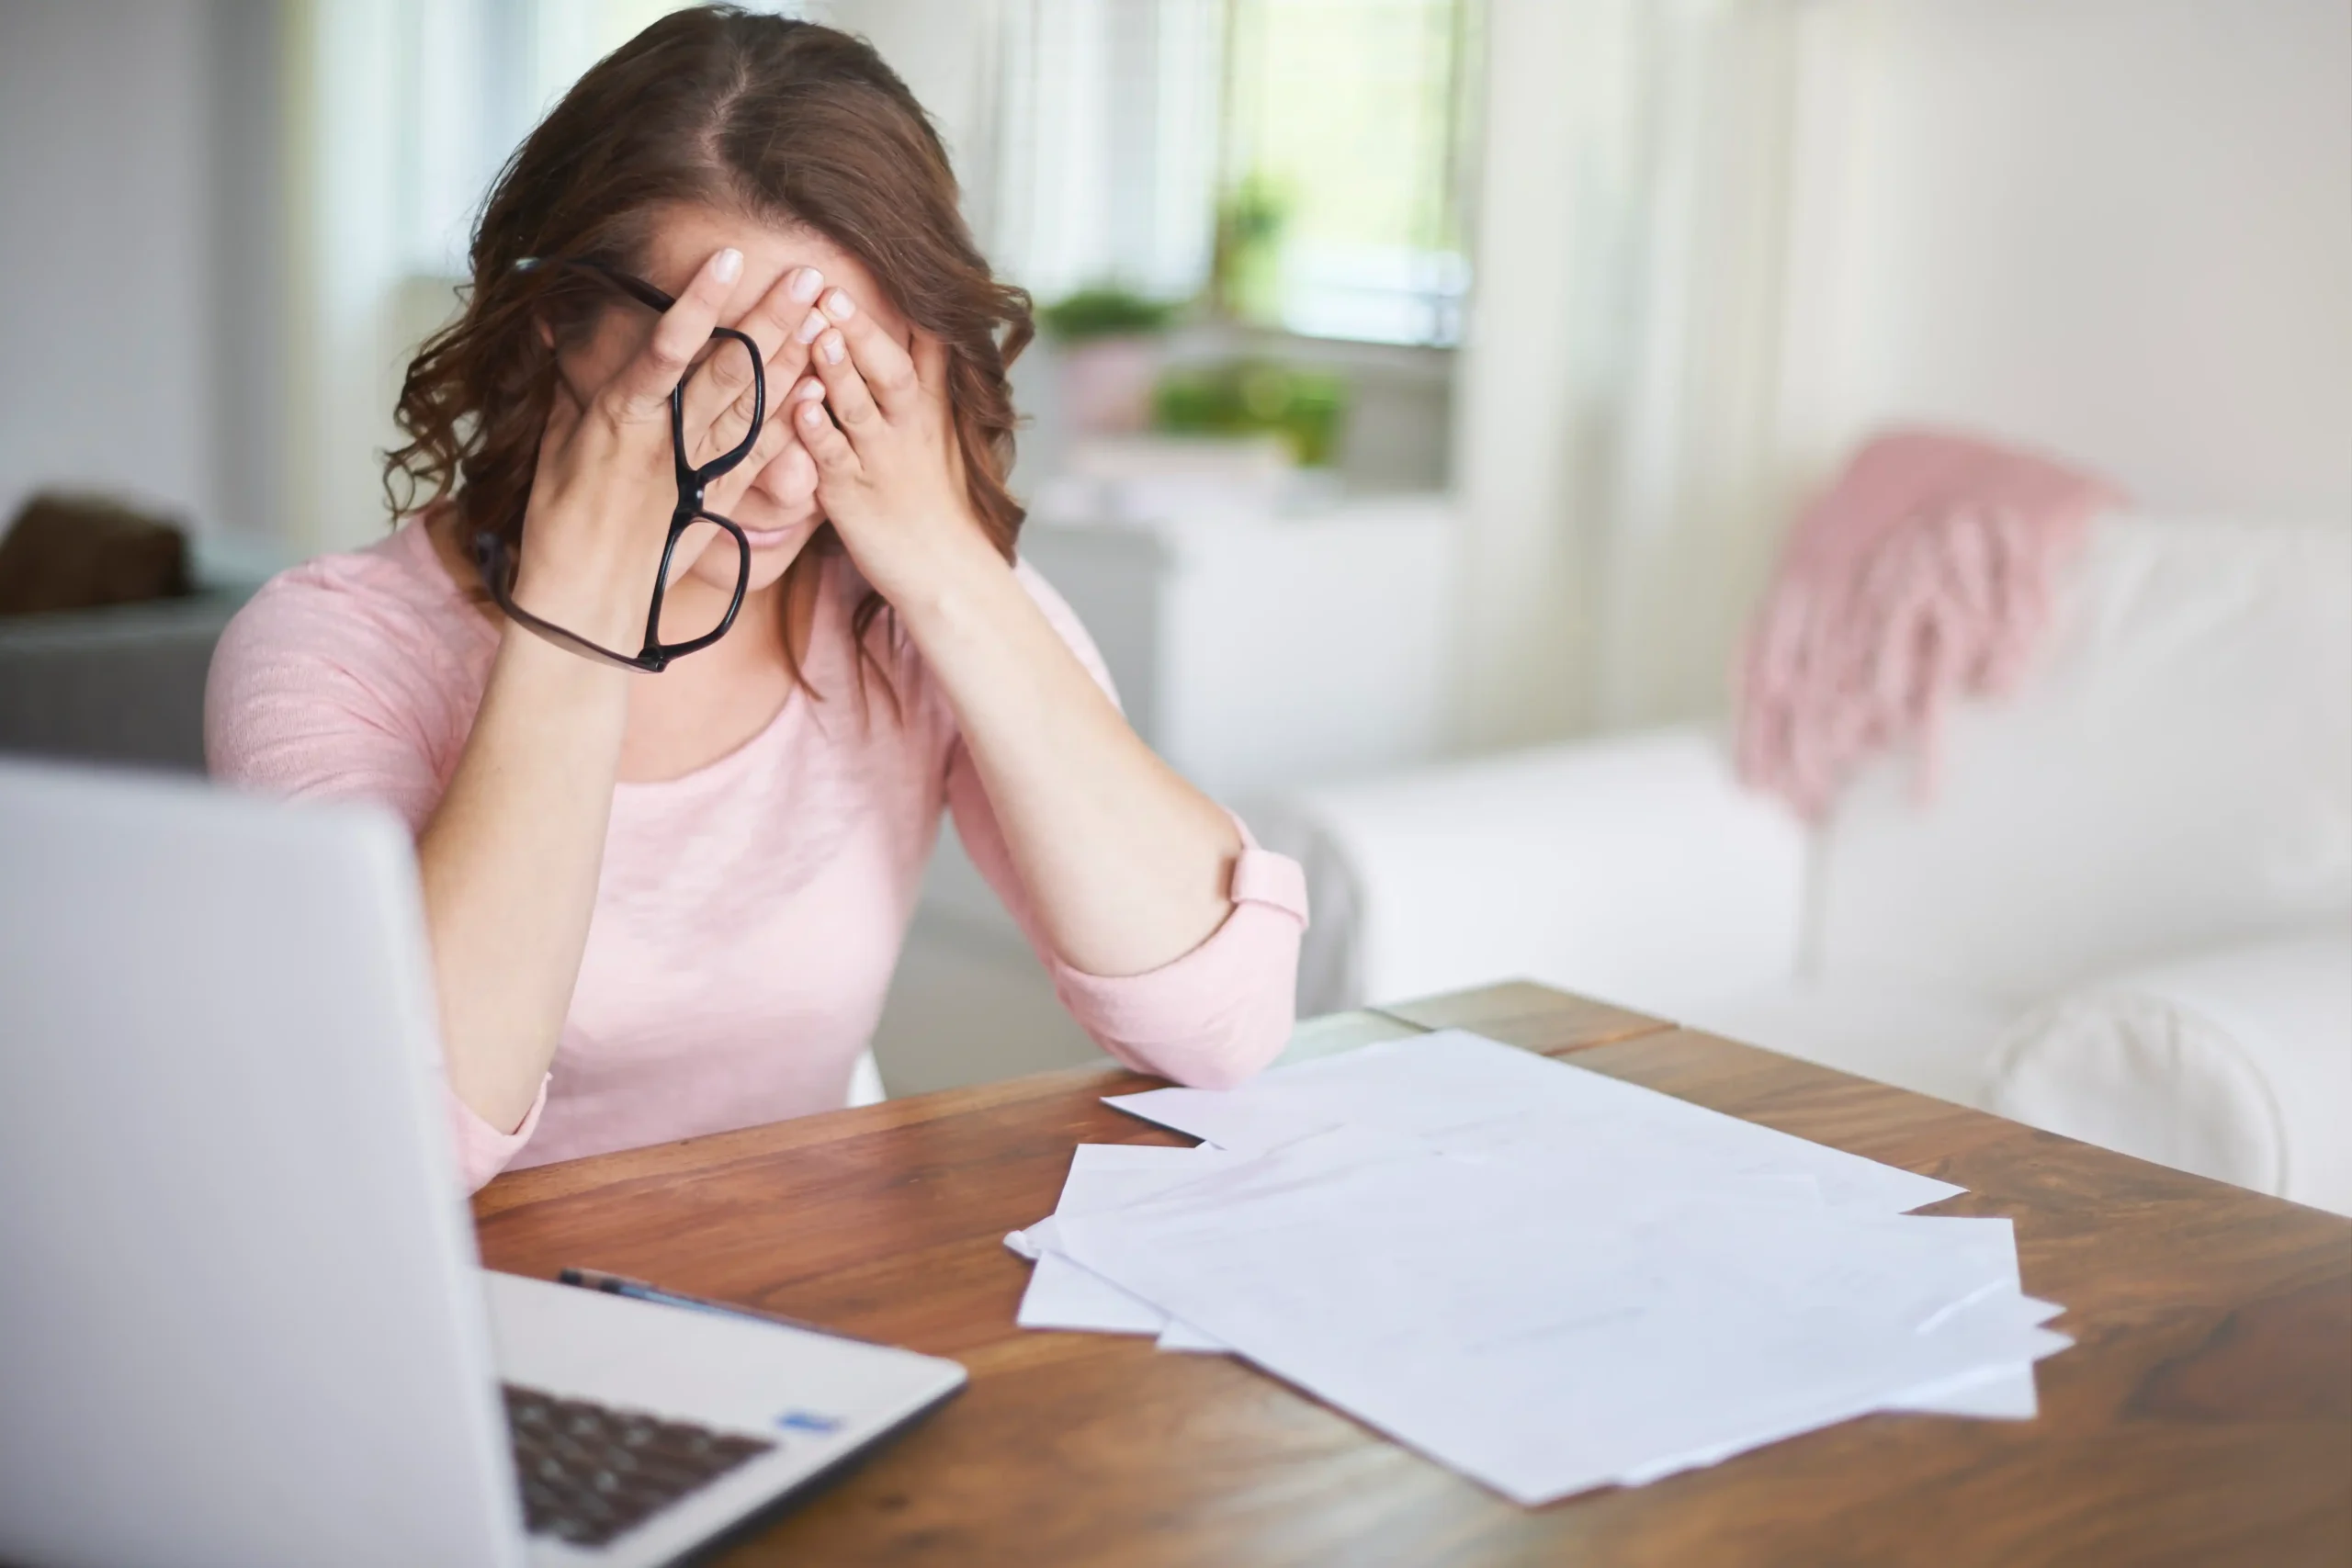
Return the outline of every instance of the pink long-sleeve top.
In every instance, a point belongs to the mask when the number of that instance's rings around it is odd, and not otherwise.
[[[1199,946],[1154,972],[1112,978],[1082,973],[1060,960],[1040,933],[986,794],[942,691],[903,638],[886,654],[901,716],[879,699],[861,716],[848,620],[865,588],[846,561],[828,559],[806,670],[822,702],[796,690],[765,729],[733,751],[679,779],[616,784],[596,898],[579,977],[548,1077],[519,1126],[496,1127],[450,1094],[449,1117],[468,1186],[518,1168],[839,1108],[877,1020],[944,808],[971,856],[1037,951],[1070,1013],[1111,1055],[1136,1068],[1198,1086],[1238,1082],[1277,1055],[1288,1036],[1306,899],[1300,867],[1247,840],[1230,877],[1231,911]],[[375,800],[421,829],[455,770],[489,674],[499,634],[453,581],[415,521],[372,547],[318,558],[274,579],[231,623],[215,654],[207,695],[207,751],[217,778],[291,796]],[[1039,575],[1023,566],[1019,577],[1051,624],[1108,692],[1108,672],[1077,617]]]

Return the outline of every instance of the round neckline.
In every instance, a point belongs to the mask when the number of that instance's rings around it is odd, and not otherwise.
[[[683,773],[658,780],[615,780],[616,804],[625,792],[695,792],[725,783],[748,767],[754,757],[775,742],[808,695],[798,682],[790,682],[777,708],[758,729],[724,752]],[[820,563],[821,577],[811,618],[808,654],[803,665],[803,675],[815,673],[809,668],[825,644],[831,611],[832,574]],[[660,679],[656,676],[639,676],[635,679]]]
[[[789,688],[778,707],[760,728],[723,753],[683,773],[667,778],[651,780],[630,780],[616,778],[614,784],[616,805],[624,795],[635,794],[640,798],[652,792],[692,792],[724,783],[749,765],[749,761],[782,733],[786,721],[804,694],[797,684]]]

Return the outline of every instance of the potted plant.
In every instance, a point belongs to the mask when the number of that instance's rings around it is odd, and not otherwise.
[[[1271,434],[1281,438],[1295,463],[1305,468],[1330,468],[1337,463],[1349,400],[1347,385],[1335,374],[1254,359],[1170,369],[1156,388],[1156,427],[1172,434],[1232,436]]]
[[[1080,434],[1132,434],[1145,429],[1151,420],[1153,386],[1159,367],[1159,340],[1175,316],[1176,305],[1148,298],[1114,284],[1081,289],[1038,311],[1040,325],[1060,351],[1063,410],[1071,429]]]

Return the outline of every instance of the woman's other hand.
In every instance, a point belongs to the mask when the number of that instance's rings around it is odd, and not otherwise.
[[[916,329],[905,344],[837,288],[827,290],[798,333],[813,344],[809,375],[788,397],[791,427],[816,464],[820,501],[867,581],[899,609],[902,626],[946,694],[993,822],[1047,945],[1081,974],[1102,976],[1142,975],[1171,962],[1212,935],[1230,911],[1229,876],[1242,842],[1233,818],[1178,776],[1143,743],[983,533],[969,497],[952,418],[944,346]]]
[[[808,376],[793,388],[781,412],[816,466],[820,502],[864,575],[887,599],[902,605],[938,574],[979,558],[996,558],[973,513],[949,405],[946,351],[939,341],[917,330],[904,345],[836,286],[804,318],[795,336],[809,345]]]

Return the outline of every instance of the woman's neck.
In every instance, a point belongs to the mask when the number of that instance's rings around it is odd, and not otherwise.
[[[793,682],[786,657],[787,595],[781,581],[747,594],[731,630],[716,644],[673,661],[662,673],[633,676],[618,777],[626,783],[659,782],[692,773],[741,748],[766,729],[791,697]]]

